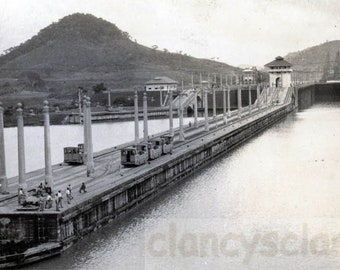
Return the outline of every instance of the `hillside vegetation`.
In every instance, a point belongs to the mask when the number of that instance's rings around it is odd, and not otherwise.
[[[328,59],[328,53],[329,55],[329,61],[331,66],[334,66],[337,52],[340,50],[340,40],[334,40],[336,41],[331,41],[315,46],[305,49],[301,51],[289,53],[284,59],[293,64],[293,69],[299,71],[310,71],[323,73],[324,69],[327,65]]]
[[[240,70],[226,64],[208,60],[200,59],[180,54],[161,51],[143,46],[132,40],[128,33],[124,32],[111,23],[88,14],[77,14],[67,16],[43,29],[38,34],[17,47],[9,49],[7,54],[0,57],[0,85],[2,93],[16,92],[19,96],[21,91],[26,90],[49,92],[53,98],[63,100],[68,97],[74,98],[80,85],[87,90],[99,83],[104,83],[107,88],[116,89],[131,89],[136,85],[142,85],[148,80],[157,76],[167,76],[178,81],[184,80],[188,85],[191,81],[191,74],[195,72],[197,81],[199,72],[208,73],[227,73]],[[13,80],[17,80],[16,84]]]

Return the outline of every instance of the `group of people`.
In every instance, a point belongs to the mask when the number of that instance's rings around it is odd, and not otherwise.
[[[53,199],[51,189],[49,189],[46,196],[44,196],[44,189],[46,192],[46,188],[43,186],[42,182],[38,187],[37,193],[36,193],[39,198],[39,211],[44,211],[44,209],[51,209],[53,204]],[[56,206],[56,211],[60,211],[60,208],[63,208],[63,196],[61,190],[60,190],[55,194],[54,199]],[[65,192],[66,196],[67,203],[70,204],[73,199],[71,186],[70,183],[67,187]],[[19,204],[21,204],[24,199],[24,193],[22,189],[19,189]],[[79,192],[80,193],[85,193],[87,192],[85,183],[83,182],[80,187]]]

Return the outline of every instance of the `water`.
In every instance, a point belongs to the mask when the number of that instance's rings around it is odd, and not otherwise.
[[[144,205],[117,222],[112,223],[84,238],[60,256],[28,267],[27,269],[272,269],[340,269],[340,237],[339,226],[340,204],[339,198],[340,178],[339,164],[340,158],[340,103],[318,104],[307,111],[293,114],[193,176],[160,195],[154,200]]]

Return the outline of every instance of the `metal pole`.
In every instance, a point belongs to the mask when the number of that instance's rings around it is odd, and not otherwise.
[[[170,89],[169,92],[169,132],[171,136],[174,136],[173,119],[173,89]]]
[[[2,106],[2,104],[0,101],[0,186],[1,184],[0,189],[2,194],[8,194],[8,180],[6,176],[5,148],[4,139],[4,125],[3,114],[4,110]]]
[[[144,141],[147,142],[148,140],[148,120],[147,103],[147,94],[148,93],[144,92],[143,99],[143,112],[144,128]]]
[[[138,93],[139,92],[135,91],[134,100],[134,111],[135,133],[135,143],[138,144],[139,142],[139,119],[138,102]]]
[[[79,114],[79,121],[82,121],[80,120],[81,118],[82,111],[81,104],[81,90],[82,89],[78,88],[78,100]]]
[[[231,76],[231,80],[230,84],[228,83],[227,86],[227,101],[228,113],[228,117],[232,116],[231,115],[230,100],[230,85],[232,83],[232,78]],[[226,75],[226,81],[228,81],[228,77],[230,76]]]
[[[213,90],[213,118],[215,121],[216,117],[216,90],[214,86],[212,90]]]
[[[87,97],[87,119],[88,125],[87,123],[88,135],[88,140],[87,167],[87,176],[91,176],[95,171],[94,168],[93,153],[92,134],[92,129],[91,110],[91,106],[90,97]]]
[[[45,160],[45,183],[53,192],[54,186],[52,174],[51,153],[50,132],[50,123],[49,110],[48,101],[44,101],[43,113],[44,115],[44,140]]]
[[[25,154],[24,133],[24,128],[23,113],[22,104],[18,102],[17,117],[17,122],[18,142],[18,170],[19,188],[22,188],[25,194],[27,190],[27,186],[25,176]]]

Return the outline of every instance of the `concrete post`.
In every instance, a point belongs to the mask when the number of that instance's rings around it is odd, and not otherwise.
[[[173,119],[173,90],[170,90],[169,93],[169,134],[172,136],[174,136]]]
[[[110,109],[111,105],[111,89],[108,89],[108,106]]]
[[[239,85],[237,89],[238,105],[238,118],[241,118],[242,116],[242,92],[241,85]]]
[[[213,93],[213,118],[215,121],[216,117],[216,91],[215,87],[212,89]]]
[[[197,100],[197,89],[195,89],[193,79],[193,74],[192,76],[192,88],[194,92],[194,127],[197,128],[198,126],[198,110],[197,105],[198,107]]]
[[[50,123],[49,110],[48,101],[44,101],[43,113],[44,115],[44,140],[45,160],[45,185],[46,185],[51,188],[52,192],[54,188],[54,186],[52,174],[51,153],[50,132]]]
[[[221,76],[221,86],[223,93],[223,114],[224,124],[227,124],[227,119],[226,104],[226,87],[223,87],[223,83],[222,74]],[[227,81],[226,79],[226,83],[227,85]]]
[[[148,140],[148,119],[147,102],[147,94],[148,93],[144,92],[143,99],[143,112],[144,128],[144,141],[147,142]]]
[[[248,90],[248,100],[249,114],[251,114],[252,110],[252,104],[251,89],[251,85],[249,85]]]
[[[79,114],[79,120],[81,123],[81,116],[82,112],[81,103],[81,88],[78,88],[78,100]]]
[[[91,176],[95,171],[94,167],[93,154],[92,132],[92,128],[91,111],[91,104],[90,99],[91,98],[87,97],[87,120],[88,140],[88,144],[87,163],[87,176]]]
[[[179,94],[179,141],[184,141],[185,139],[184,133],[183,120],[183,108],[182,99],[183,91],[182,93],[183,89],[183,81],[182,83],[182,90]]]
[[[230,99],[230,86],[232,83],[232,77],[231,75],[230,85],[228,81],[229,81],[229,77],[230,76],[226,75],[226,79],[227,83],[226,82],[227,92],[227,103],[228,113],[228,117],[231,117]]]
[[[160,107],[163,107],[163,100],[162,96],[162,92],[160,89]]]
[[[87,124],[88,126],[87,115],[88,115],[87,110],[87,103],[86,96],[84,96],[83,101],[83,120],[84,138],[84,147],[83,160],[85,164],[87,164],[88,156],[88,131]]]
[[[18,139],[18,172],[19,188],[20,188],[24,189],[23,190],[25,194],[27,190],[26,178],[25,177],[25,154],[24,133],[24,128],[23,113],[22,104],[18,102],[17,117],[17,129],[18,135],[17,133]]]
[[[259,101],[260,95],[260,87],[261,86],[257,85],[257,90],[256,88],[257,92],[257,107],[259,110],[261,106],[260,105],[260,99]]]
[[[0,186],[0,190],[2,194],[8,194],[8,180],[6,174],[5,150],[4,135],[4,125],[3,114],[4,110],[2,106],[2,104],[0,101]]]
[[[135,130],[135,144],[138,144],[139,142],[139,119],[138,102],[138,93],[139,92],[135,91],[134,100],[134,114]]]
[[[205,123],[205,131],[209,131],[209,125],[208,108],[208,90],[206,89],[204,89],[204,107]]]

